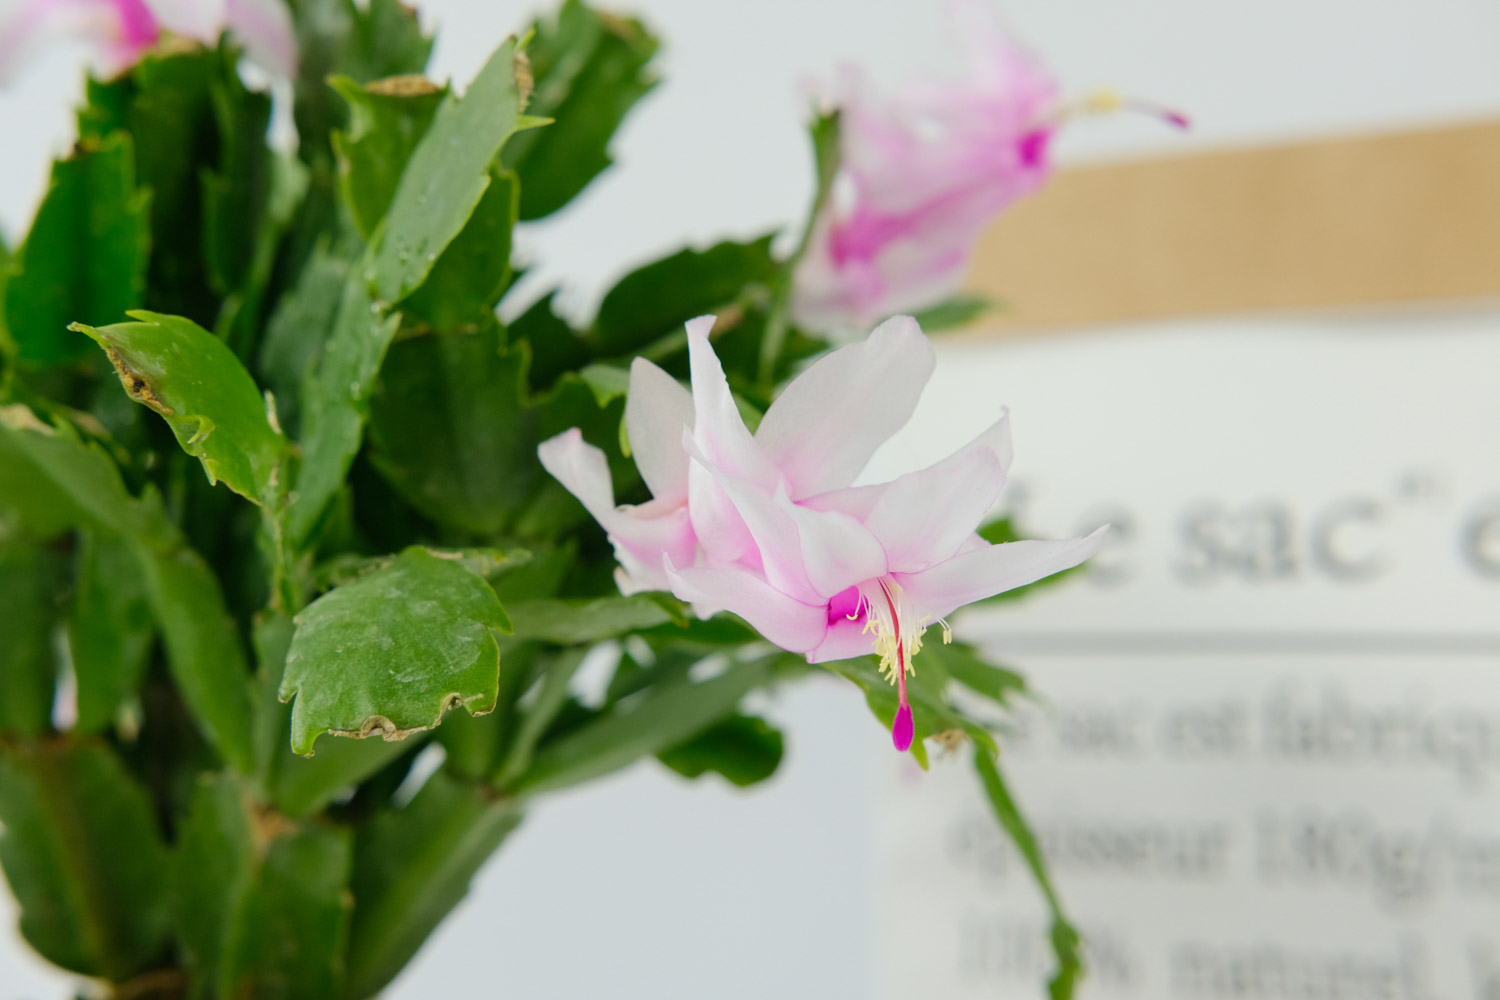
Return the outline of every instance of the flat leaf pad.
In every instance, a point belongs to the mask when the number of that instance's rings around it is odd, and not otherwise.
[[[378,733],[387,740],[399,740],[413,732],[437,726],[447,709],[460,705],[477,715],[493,710],[498,696],[499,652],[495,632],[510,632],[510,623],[489,584],[459,563],[413,547],[402,553],[390,566],[329,592],[298,615],[279,696],[285,701],[295,696],[290,740],[295,753],[310,754],[317,736],[326,731],[360,738]]]

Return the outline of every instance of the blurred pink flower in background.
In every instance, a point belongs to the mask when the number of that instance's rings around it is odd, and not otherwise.
[[[847,68],[827,102],[840,110],[840,170],[795,279],[792,310],[799,323],[819,331],[866,329],[884,316],[931,306],[953,294],[964,277],[975,240],[999,212],[1043,183],[1049,171],[1048,146],[1056,126],[1057,82],[1037,58],[1007,36],[985,10],[970,2],[952,8],[968,74],[956,82],[916,84],[896,94],[880,94],[857,68]]]
[[[80,38],[92,44],[95,71],[107,78],[128,70],[167,33],[211,45],[226,31],[243,46],[251,59],[276,77],[292,78],[297,72],[297,47],[289,11],[283,0],[0,0],[0,83],[9,80],[46,42]]]
[[[1058,83],[1039,59],[1009,36],[978,0],[954,0],[950,7],[953,31],[967,75],[958,81],[915,83],[894,94],[879,93],[857,68],[847,67],[824,103],[840,112],[840,168],[794,278],[791,312],[804,327],[823,334],[856,333],[891,315],[931,308],[955,294],[965,277],[975,242],[999,213],[1041,186],[1051,172],[1050,143],[1060,126],[1075,115],[1135,110],[1186,128],[1187,119],[1158,105],[1102,91],[1076,104],[1060,104]]]
[[[907,422],[936,364],[931,344],[911,317],[892,318],[861,341],[823,356],[784,388],[752,435],[742,419],[709,338],[712,316],[688,323],[692,393],[644,358],[633,363],[626,421],[631,450],[655,499],[638,507],[615,507],[606,457],[574,428],[541,444],[540,461],[606,528],[622,565],[616,576],[623,592],[668,588],[704,618],[724,609],[740,615],[772,643],[817,663],[875,653],[900,696],[892,741],[904,752],[914,737],[906,684],[927,625],[938,622],[959,607],[1077,565],[1096,550],[1101,532],[1063,541],[1025,541],[991,545],[975,533],[1004,486],[1012,452],[1006,413],[967,446],[926,468],[883,484],[852,486],[878,447]]]

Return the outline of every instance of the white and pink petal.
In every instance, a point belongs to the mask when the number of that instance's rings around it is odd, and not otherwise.
[[[930,620],[945,617],[960,607],[1033,582],[1082,563],[1096,551],[1108,526],[1104,526],[1086,536],[1057,541],[1029,540],[990,545],[968,551],[921,572],[892,574],[912,607]]]
[[[828,600],[849,588],[884,575],[889,567],[887,554],[877,536],[856,519],[837,511],[819,511],[792,502],[784,491],[779,490],[774,499],[795,526],[807,578],[814,592],[822,599]]]
[[[669,562],[664,568],[675,596],[703,610],[728,610],[744,619],[771,643],[792,652],[807,653],[821,644],[827,631],[827,607],[797,601],[773,586],[758,574],[737,567],[691,567],[679,569]]]
[[[895,317],[876,328],[864,342],[844,346],[823,357],[792,381],[770,407],[755,434],[755,441],[785,477],[793,501],[850,485],[879,446],[907,423],[936,364],[932,346],[912,317]]]
[[[685,501],[688,493],[689,457],[683,445],[684,430],[691,430],[694,422],[694,403],[691,393],[654,363],[638,357],[632,362],[625,414],[626,430],[635,462],[654,497],[665,500]]]
[[[745,426],[719,360],[713,350],[709,337],[715,321],[713,316],[703,316],[686,323],[695,418],[692,430],[693,440],[715,469],[735,478],[745,480],[766,489],[772,489],[779,478],[776,468]]]
[[[874,649],[872,636],[866,631],[863,616],[857,620],[830,616],[824,640],[806,655],[809,663],[820,663],[853,658],[870,654]]]
[[[861,520],[885,548],[891,571],[911,573],[926,569],[955,555],[994,505],[1004,485],[1012,454],[1008,414],[1003,416],[958,452],[933,465],[886,483],[835,491],[807,499],[806,505],[821,510],[839,510]]]
[[[544,468],[577,498],[607,533],[618,552],[622,547],[629,550],[647,568],[659,566],[664,554],[684,563],[691,561],[696,545],[692,522],[685,506],[656,501],[639,507],[615,507],[613,500],[612,480],[603,450],[585,442],[576,427],[541,443],[538,455]],[[648,569],[644,574],[626,569],[632,578],[643,575],[650,582],[659,585],[662,581]]]

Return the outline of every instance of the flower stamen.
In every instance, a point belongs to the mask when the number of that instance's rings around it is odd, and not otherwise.
[[[1122,94],[1109,88],[1100,88],[1082,99],[1059,107],[1052,116],[1053,123],[1061,123],[1075,117],[1102,115],[1111,115],[1127,111],[1146,115],[1160,120],[1179,129],[1188,129],[1191,123],[1186,115],[1156,102],[1129,95]]]

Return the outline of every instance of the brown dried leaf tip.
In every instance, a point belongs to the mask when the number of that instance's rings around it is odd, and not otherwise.
[[[513,58],[513,73],[518,95],[518,108],[524,111],[527,106],[534,87],[534,78],[529,59],[523,51],[517,51]]]
[[[148,406],[165,416],[175,415],[175,411],[162,401],[149,381],[129,365],[115,348],[106,346],[106,354],[115,368],[128,395],[136,401]]]
[[[376,80],[366,85],[367,92],[375,95],[394,97],[414,97],[431,95],[439,92],[440,88],[430,80],[419,74],[407,74]]]

